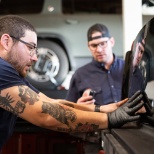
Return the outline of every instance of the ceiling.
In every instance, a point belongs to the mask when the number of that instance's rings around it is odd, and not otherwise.
[[[70,13],[86,12],[93,13],[98,12],[104,14],[102,13],[109,14],[121,14],[122,10],[122,0],[62,0],[62,9],[63,13],[67,14]],[[45,0],[0,0],[0,14],[8,14],[13,13],[11,14],[18,13],[37,13],[41,12]],[[51,2],[52,4],[52,0],[51,0]]]

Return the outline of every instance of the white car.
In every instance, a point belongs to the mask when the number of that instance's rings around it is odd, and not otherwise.
[[[69,80],[66,82],[69,75],[69,79],[73,71],[84,64],[88,62],[91,58],[91,54],[88,49],[87,44],[87,31],[89,27],[96,23],[102,23],[108,26],[112,34],[115,38],[116,42],[114,49],[114,53],[119,57],[123,57],[123,45],[122,10],[122,0],[115,0],[110,3],[110,1],[90,0],[37,0],[0,0],[0,15],[12,14],[16,14],[22,16],[26,18],[35,26],[38,33],[38,50],[39,48],[38,60],[33,66],[30,71],[27,78],[34,86],[40,90],[47,90],[56,89],[57,87],[65,84],[65,89],[68,88]]]

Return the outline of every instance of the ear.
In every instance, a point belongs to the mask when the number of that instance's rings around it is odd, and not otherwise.
[[[0,39],[1,47],[2,45],[3,49],[7,50],[8,51],[12,46],[13,42],[11,37],[7,34],[3,34]]]
[[[110,41],[113,48],[115,44],[115,39],[112,37],[111,36]]]

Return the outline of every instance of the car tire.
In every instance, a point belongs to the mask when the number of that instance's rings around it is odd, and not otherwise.
[[[48,40],[38,40],[38,59],[36,63],[32,66],[29,73],[28,74],[27,78],[32,85],[41,91],[44,90],[48,90],[55,89],[62,84],[68,73],[69,69],[69,62],[66,54],[63,48],[56,43]]]

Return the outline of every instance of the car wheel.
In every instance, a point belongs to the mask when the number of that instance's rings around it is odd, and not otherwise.
[[[42,90],[54,89],[62,83],[66,77],[67,73],[68,75],[69,67],[69,62],[66,54],[62,47],[61,47],[57,44],[51,41],[45,40],[38,40],[38,59],[36,63],[32,66],[29,73],[28,74],[27,78],[32,85],[41,91]]]

